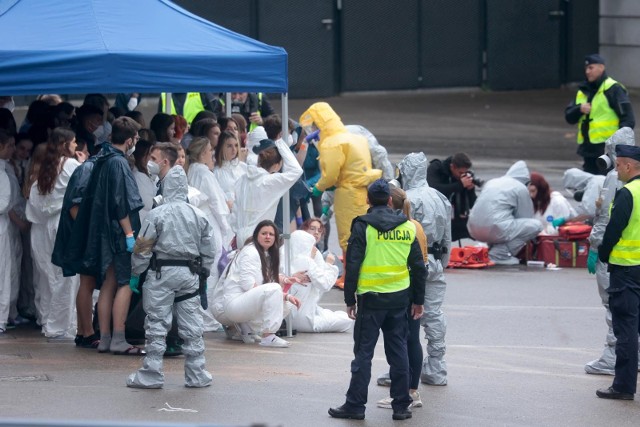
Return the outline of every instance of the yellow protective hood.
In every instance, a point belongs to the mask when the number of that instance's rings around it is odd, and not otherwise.
[[[302,126],[308,126],[314,123],[320,131],[320,139],[321,143],[325,138],[335,135],[335,134],[348,132],[340,118],[331,107],[328,103],[324,102],[315,103],[301,115],[299,123]]]

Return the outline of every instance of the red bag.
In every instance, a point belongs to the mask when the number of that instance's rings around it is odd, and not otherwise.
[[[543,261],[547,264],[552,263],[559,267],[575,267],[584,268],[586,267],[589,250],[589,244],[587,240],[567,240],[557,236],[539,236],[536,243],[532,244],[532,248],[527,248],[532,251],[530,259]]]
[[[582,223],[568,223],[558,228],[558,232],[560,237],[566,240],[581,240],[586,239],[591,235],[592,226]]]
[[[468,269],[482,268],[495,265],[488,257],[488,247],[465,246],[461,248],[452,248],[448,265],[449,268],[470,268]]]

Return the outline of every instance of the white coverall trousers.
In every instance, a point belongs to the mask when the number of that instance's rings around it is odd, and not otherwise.
[[[224,314],[227,319],[235,323],[242,323],[249,322],[256,333],[274,333],[278,331],[282,323],[284,316],[284,305],[282,287],[277,283],[267,283],[252,288],[244,293],[231,298],[226,304],[224,310]]]
[[[436,259],[431,254],[428,256],[429,266],[427,281],[425,288],[425,299],[424,303],[425,311],[421,319],[421,323],[424,329],[427,342],[427,355],[424,359],[421,376],[421,382],[431,385],[447,385],[447,366],[444,357],[446,350],[445,340],[446,330],[446,319],[441,308],[444,301],[446,289],[446,283],[444,273],[444,268],[441,261]]]

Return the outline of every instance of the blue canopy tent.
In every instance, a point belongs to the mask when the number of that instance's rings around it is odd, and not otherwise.
[[[27,0],[1,0],[0,8],[0,94],[19,95],[46,93],[80,93],[101,92],[105,93],[132,92],[148,93],[169,92],[229,92],[236,91],[286,93],[288,88],[287,71],[287,53],[283,48],[273,47],[233,32],[196,16],[167,0],[77,0],[55,1]]]
[[[265,92],[282,94],[282,117],[288,117],[287,91],[288,87],[287,54],[283,48],[270,46],[211,23],[166,0],[77,0],[55,1],[29,0],[0,0],[0,95],[24,95],[46,93],[97,93],[222,92]],[[284,196],[284,212],[289,212],[289,197]],[[283,135],[288,134],[288,120],[283,120]],[[289,223],[285,220],[283,225],[286,238],[289,232]],[[285,267],[289,265],[289,249],[285,257]]]

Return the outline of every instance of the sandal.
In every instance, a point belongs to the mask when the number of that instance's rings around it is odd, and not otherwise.
[[[146,352],[141,348],[135,346],[131,346],[126,349],[122,351],[113,351],[112,354],[115,355],[138,356],[142,356],[146,354]]]
[[[90,336],[86,337],[82,337],[81,342],[77,345],[82,348],[93,349],[97,349],[100,343],[100,336],[95,333]]]

